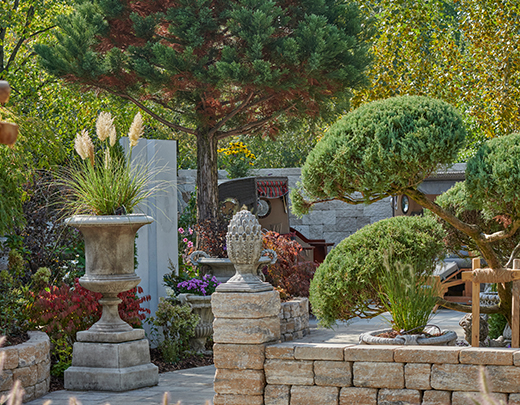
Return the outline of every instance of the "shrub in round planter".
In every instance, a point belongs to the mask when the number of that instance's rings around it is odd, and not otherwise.
[[[443,253],[442,230],[433,218],[400,216],[383,220],[363,228],[341,242],[327,255],[326,260],[318,267],[310,287],[310,301],[314,313],[323,326],[332,326],[336,320],[347,321],[355,317],[373,317],[385,311],[378,294],[379,288],[378,276],[384,269],[384,255],[392,250],[394,259],[413,266],[417,271],[432,273],[435,266],[436,259]]]

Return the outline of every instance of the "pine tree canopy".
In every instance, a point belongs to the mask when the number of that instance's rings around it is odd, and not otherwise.
[[[216,142],[228,136],[258,133],[274,135],[278,129],[277,118],[282,114],[290,118],[330,118],[349,109],[350,90],[367,85],[364,71],[369,62],[366,42],[368,30],[356,3],[340,0],[143,0],[82,0],[71,15],[58,17],[57,46],[38,46],[36,50],[45,68],[55,75],[91,88],[102,89],[131,101],[172,129],[198,135],[198,169],[216,173]],[[216,205],[216,175],[205,180],[212,184],[205,202],[198,201],[199,219],[214,217],[216,208],[204,209],[203,204]],[[152,107],[153,103],[160,105],[161,109]]]

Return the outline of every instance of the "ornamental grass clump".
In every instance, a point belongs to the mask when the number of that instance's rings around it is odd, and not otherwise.
[[[116,147],[117,133],[110,113],[100,113],[96,125],[96,134],[101,142],[101,147],[97,151],[88,131],[84,130],[76,136],[74,146],[83,161],[59,173],[57,183],[63,187],[65,211],[69,214],[76,215],[80,214],[101,215],[123,215],[132,213],[137,204],[156,192],[162,186],[153,180],[158,171],[147,165],[131,164],[132,149],[136,146],[143,133],[143,125],[140,113],[136,114],[128,134],[130,141],[130,151],[125,155]]]
[[[438,284],[434,282],[431,273],[415,268],[411,265],[395,260],[391,251],[384,258],[384,270],[380,272],[378,276],[379,290],[379,297],[383,306],[391,315],[392,319],[387,319],[390,323],[393,329],[401,333],[408,332],[416,334],[422,333],[425,327],[433,316],[432,312],[437,300],[439,293]]]

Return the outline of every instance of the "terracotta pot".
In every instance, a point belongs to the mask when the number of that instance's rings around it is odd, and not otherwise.
[[[457,335],[454,331],[442,331],[443,335],[432,337],[427,337],[424,335],[401,335],[394,338],[387,338],[379,337],[376,335],[392,331],[392,329],[384,329],[360,334],[359,340],[360,344],[375,345],[427,345],[450,346],[456,345]]]
[[[16,142],[18,134],[18,125],[11,123],[4,122],[0,122],[0,144],[8,145],[12,145]]]
[[[117,305],[122,301],[116,296],[121,292],[129,290],[137,286],[140,281],[134,270],[134,243],[137,230],[144,225],[153,222],[153,218],[140,214],[132,214],[121,216],[110,215],[102,216],[79,215],[66,219],[66,224],[77,228],[83,235],[85,242],[85,275],[79,279],[79,283],[86,289],[103,294],[103,298],[98,301],[103,305],[103,311],[101,319],[90,328],[88,332],[118,332],[133,331],[132,327],[120,318]]]
[[[0,104],[4,104],[8,102],[10,94],[11,89],[10,86],[7,81],[0,80]]]

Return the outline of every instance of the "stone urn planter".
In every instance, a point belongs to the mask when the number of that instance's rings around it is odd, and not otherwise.
[[[197,352],[204,352],[207,338],[213,334],[213,323],[214,317],[211,308],[211,295],[205,296],[190,294],[179,294],[177,297],[181,304],[188,304],[191,308],[193,313],[199,315],[200,320],[195,329],[195,336],[190,340],[190,344],[193,350]]]
[[[453,331],[441,331],[442,335],[429,337],[423,334],[419,334],[399,335],[394,338],[379,337],[378,335],[394,331],[392,329],[382,329],[361,334],[359,338],[359,343],[369,345],[416,345],[455,346],[457,339],[457,334]]]
[[[203,269],[206,268],[208,273],[216,277],[220,283],[225,283],[236,274],[236,268],[229,258],[213,258],[204,252],[202,251],[195,251],[190,256],[190,261],[196,266],[201,266]],[[257,270],[257,276],[263,280],[264,276],[261,272],[262,268],[267,265],[274,264],[277,260],[277,255],[272,249],[266,249],[261,252],[261,256],[258,261],[256,266]]]
[[[158,384],[158,368],[150,362],[149,343],[144,337],[144,329],[134,329],[120,318],[118,308],[121,301],[117,296],[120,292],[129,290],[137,286],[140,281],[134,270],[134,243],[136,232],[141,227],[154,221],[152,217],[139,214],[121,216],[113,215],[100,216],[78,215],[67,219],[65,224],[77,228],[83,235],[85,242],[86,273],[79,280],[81,285],[91,291],[101,293],[103,297],[98,301],[103,306],[101,319],[88,330],[77,333],[77,342],[74,344],[72,366],[65,371],[65,388],[75,390],[124,391]]]

